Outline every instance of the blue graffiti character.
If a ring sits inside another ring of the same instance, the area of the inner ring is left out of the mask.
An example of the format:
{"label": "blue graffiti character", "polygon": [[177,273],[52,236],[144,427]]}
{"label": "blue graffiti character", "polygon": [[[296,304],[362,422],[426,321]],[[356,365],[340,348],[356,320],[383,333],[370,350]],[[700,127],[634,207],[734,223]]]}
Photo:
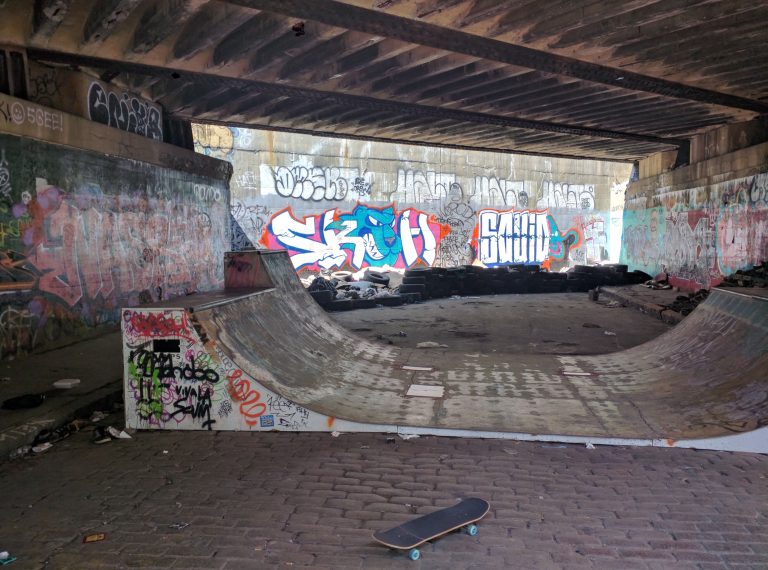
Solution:
{"label": "blue graffiti character", "polygon": [[359,203],[351,213],[340,214],[338,225],[334,225],[334,229],[350,228],[346,235],[353,240],[340,246],[354,251],[361,243],[365,251],[363,262],[372,266],[395,265],[402,252],[402,243],[396,228],[398,218],[392,206],[380,209],[373,208]]}

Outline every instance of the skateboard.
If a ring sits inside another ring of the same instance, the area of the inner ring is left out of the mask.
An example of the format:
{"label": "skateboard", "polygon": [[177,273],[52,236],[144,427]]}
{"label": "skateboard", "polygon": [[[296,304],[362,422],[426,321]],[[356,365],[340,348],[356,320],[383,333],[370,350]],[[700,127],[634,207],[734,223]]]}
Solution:
{"label": "skateboard", "polygon": [[462,527],[471,536],[477,535],[478,527],[473,523],[478,521],[486,515],[490,507],[487,501],[477,498],[468,498],[454,505],[420,517],[385,531],[378,531],[373,534],[374,540],[388,547],[399,550],[409,550],[408,555],[411,560],[418,560],[420,556],[419,545]]}

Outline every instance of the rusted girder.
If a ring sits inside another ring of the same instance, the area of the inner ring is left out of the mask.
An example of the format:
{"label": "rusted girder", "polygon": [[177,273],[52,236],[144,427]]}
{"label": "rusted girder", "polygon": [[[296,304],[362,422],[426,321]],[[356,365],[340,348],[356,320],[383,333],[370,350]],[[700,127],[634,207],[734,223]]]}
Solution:
{"label": "rusted girder", "polygon": [[[534,156],[553,158],[592,160],[604,162],[633,163],[632,159],[621,159],[548,152],[534,152],[518,150],[513,150],[497,147],[482,147],[467,145],[426,142],[410,139],[403,139],[332,132],[321,132],[322,136],[327,137],[353,140],[379,142],[424,147],[437,147],[468,151],[493,152],[507,154]],[[210,120],[198,120],[188,117],[184,117],[189,120],[205,124],[210,124],[280,132],[285,132],[318,136],[318,132],[306,129],[287,127],[278,127],[257,123],[229,122]]]}
{"label": "rusted girder", "polygon": [[30,48],[27,56],[36,60],[95,68],[107,68],[134,74],[165,78],[170,77],[213,89],[226,85],[239,89],[251,89],[274,95],[341,105],[347,108],[364,108],[376,111],[388,111],[395,114],[434,118],[438,120],[449,120],[586,137],[646,142],[677,147],[688,142],[684,139],[664,138],[655,136],[547,122],[401,102],[370,97],[296,87],[242,78],[227,77],[213,74],[149,65],[133,62],[111,60],[90,56]]}
{"label": "rusted girder", "polygon": [[408,18],[359,7],[334,0],[224,0],[230,3],[349,29],[439,49],[588,81],[671,97],[763,113],[768,113],[768,104],[759,101],[679,83],[628,71],[609,67],[480,36]]}
{"label": "rusted girder", "polygon": [[59,27],[68,13],[72,0],[35,0],[33,11],[33,36],[36,38],[50,38]]}

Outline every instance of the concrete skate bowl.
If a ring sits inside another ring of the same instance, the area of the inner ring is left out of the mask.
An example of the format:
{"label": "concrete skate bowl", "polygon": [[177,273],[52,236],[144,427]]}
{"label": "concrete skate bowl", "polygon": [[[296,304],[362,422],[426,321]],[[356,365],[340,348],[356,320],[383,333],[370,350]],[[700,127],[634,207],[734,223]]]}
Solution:
{"label": "concrete skate bowl", "polygon": [[[402,432],[526,439],[662,445],[768,452],[768,341],[768,298],[715,289],[706,301],[675,328],[649,342],[621,352],[586,356],[523,355],[505,359],[488,354],[467,354],[457,350],[419,350],[403,349],[364,340],[332,321],[303,288],[286,252],[259,252],[261,268],[273,286],[259,292],[192,309],[198,326],[230,360],[268,389],[320,414],[369,426],[396,426]],[[442,397],[406,396],[412,384],[442,387]]]}

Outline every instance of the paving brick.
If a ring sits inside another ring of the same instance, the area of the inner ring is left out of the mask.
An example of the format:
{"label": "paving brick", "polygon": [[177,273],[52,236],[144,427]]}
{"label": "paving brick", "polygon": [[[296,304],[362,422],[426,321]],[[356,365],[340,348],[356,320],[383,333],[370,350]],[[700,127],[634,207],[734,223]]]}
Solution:
{"label": "paving brick", "polygon": [[713,552],[726,552],[747,553],[751,553],[752,550],[748,544],[733,542],[707,542],[703,544],[707,550]]}
{"label": "paving brick", "polygon": [[[12,550],[25,554],[24,562],[40,565],[48,555],[62,567],[89,568],[91,554],[106,569],[124,566],[131,556],[147,568],[207,566],[230,568],[396,569],[441,568],[553,568],[659,569],[768,567],[768,532],[759,508],[768,501],[768,490],[760,476],[768,470],[768,457],[681,450],[602,448],[586,451],[583,447],[543,448],[539,444],[424,437],[407,445],[387,445],[382,436],[362,434],[333,439],[324,434],[162,433],[139,432],[130,446],[96,448],[76,434],[52,453],[21,464],[0,465],[0,489],[13,489],[14,501],[0,521],[0,535],[18,539]],[[459,496],[478,495],[490,499],[493,509],[481,524],[478,537],[452,535],[425,547],[420,566],[373,543],[371,533],[455,502]],[[71,528],[105,528],[110,542],[90,545],[69,544],[67,553],[59,551],[69,538],[80,538]],[[168,529],[168,524],[181,521],[194,523],[183,531]],[[217,453],[195,458],[200,449],[214,448]],[[102,525],[103,512],[109,512],[108,525]]]}
{"label": "paving brick", "polygon": [[[172,568],[195,569],[220,569],[226,564],[226,560],[222,559],[217,559],[205,557],[184,557],[182,558],[176,558],[171,565]],[[166,560],[167,565],[168,560]]]}
{"label": "paving brick", "polygon": [[698,551],[681,551],[675,550],[673,554],[677,560],[684,561],[692,561],[698,563],[706,562],[717,563],[722,561],[722,558],[717,554]]}
{"label": "paving brick", "polygon": [[653,549],[664,550],[673,550],[678,551],[683,550],[704,551],[705,547],[702,543],[689,540],[688,541],[680,540],[650,540],[649,544]]}
{"label": "paving brick", "polygon": [[752,565],[756,566],[763,565],[767,567],[765,556],[758,554],[722,554],[722,560],[728,564],[735,565],[739,564],[744,565]]}
{"label": "paving brick", "polygon": [[620,557],[632,559],[632,558],[647,559],[665,559],[674,560],[675,558],[671,553],[658,550],[635,549],[619,548],[618,552]]}

